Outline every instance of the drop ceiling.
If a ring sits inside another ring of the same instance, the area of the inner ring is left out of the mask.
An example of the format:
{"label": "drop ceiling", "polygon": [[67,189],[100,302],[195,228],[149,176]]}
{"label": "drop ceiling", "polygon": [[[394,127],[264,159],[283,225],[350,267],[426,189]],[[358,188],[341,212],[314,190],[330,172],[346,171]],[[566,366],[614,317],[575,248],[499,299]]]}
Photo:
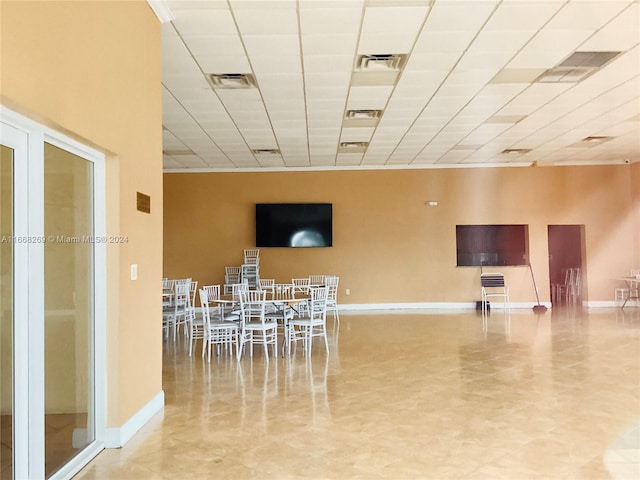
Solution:
{"label": "drop ceiling", "polygon": [[640,0],[274,0],[148,0],[153,9],[173,18],[162,25],[163,158],[165,171],[245,171],[346,169],[603,164],[640,162]]}

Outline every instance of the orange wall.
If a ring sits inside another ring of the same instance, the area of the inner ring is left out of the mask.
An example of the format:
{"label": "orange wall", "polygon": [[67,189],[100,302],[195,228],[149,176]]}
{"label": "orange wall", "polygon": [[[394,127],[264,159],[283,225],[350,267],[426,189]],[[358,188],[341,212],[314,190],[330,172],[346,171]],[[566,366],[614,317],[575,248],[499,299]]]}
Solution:
{"label": "orange wall", "polygon": [[[343,171],[247,173],[164,173],[164,275],[170,277],[190,276],[204,284],[224,282],[224,266],[242,264],[242,249],[254,246],[254,204],[262,202],[333,202],[334,218],[334,247],[309,249],[261,248],[261,276],[287,282],[293,277],[315,273],[340,275],[340,303],[350,304],[436,302],[472,302],[479,298],[479,267],[456,267],[455,224],[499,224],[522,223],[529,225],[530,257],[542,301],[549,299],[547,228],[548,224],[584,224],[586,231],[587,283],[588,300],[607,301],[613,299],[614,279],[627,271],[633,262],[633,228],[629,164],[618,166]],[[502,267],[512,290],[512,302],[533,302],[535,298],[530,272],[526,267]],[[425,206],[427,200],[438,200],[438,207]]]}
{"label": "orange wall", "polygon": [[[109,234],[127,235],[129,243],[108,246],[107,350],[108,360],[108,427],[120,426],[161,391],[162,345],[160,291],[162,247],[162,141],[160,24],[145,0],[123,1],[58,1],[0,2],[2,42],[1,75],[1,100],[2,104],[107,153],[107,226]],[[151,195],[152,214],[148,215],[136,211],[136,191]],[[138,263],[138,282],[129,280],[130,263]]]}

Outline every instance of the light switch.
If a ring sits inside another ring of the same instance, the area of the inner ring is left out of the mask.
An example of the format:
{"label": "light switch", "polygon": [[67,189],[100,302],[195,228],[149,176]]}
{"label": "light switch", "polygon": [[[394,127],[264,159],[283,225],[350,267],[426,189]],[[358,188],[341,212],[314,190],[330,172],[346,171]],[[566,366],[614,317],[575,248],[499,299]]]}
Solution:
{"label": "light switch", "polygon": [[131,280],[137,280],[138,274],[138,265],[136,264],[131,264],[130,270],[130,274]]}

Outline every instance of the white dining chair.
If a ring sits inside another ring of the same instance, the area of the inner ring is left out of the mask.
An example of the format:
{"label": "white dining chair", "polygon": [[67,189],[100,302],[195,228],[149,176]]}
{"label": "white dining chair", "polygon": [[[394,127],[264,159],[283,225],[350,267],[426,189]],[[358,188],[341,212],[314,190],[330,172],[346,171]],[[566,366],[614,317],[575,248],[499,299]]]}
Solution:
{"label": "white dining chair", "polygon": [[293,342],[297,344],[298,339],[302,341],[304,351],[307,356],[311,356],[313,339],[315,337],[323,337],[326,352],[329,353],[328,340],[326,330],[326,320],[327,306],[328,286],[319,287],[311,288],[310,292],[309,307],[308,315],[295,317],[289,322],[293,330],[292,335]]}
{"label": "white dining chair", "polygon": [[[203,345],[202,356],[204,357],[206,350],[209,363],[211,359],[211,350],[216,347],[216,355],[219,355],[222,347],[231,355],[235,347],[237,357],[239,354],[239,326],[237,323],[223,320],[212,313],[206,289],[201,289],[199,293],[202,306],[202,323],[197,325],[202,330],[195,330],[192,338],[191,343],[200,336],[203,340]],[[190,356],[191,354],[191,344],[190,346]]]}
{"label": "white dining chair", "polygon": [[269,362],[268,346],[272,346],[273,352],[273,356],[276,357],[277,341],[277,321],[271,318],[267,319],[265,315],[266,299],[266,291],[254,290],[250,290],[240,294],[240,304],[241,316],[240,337],[238,358],[241,357],[245,349],[245,345],[249,344],[250,357],[253,357],[254,344],[258,344],[262,345],[266,362]]}

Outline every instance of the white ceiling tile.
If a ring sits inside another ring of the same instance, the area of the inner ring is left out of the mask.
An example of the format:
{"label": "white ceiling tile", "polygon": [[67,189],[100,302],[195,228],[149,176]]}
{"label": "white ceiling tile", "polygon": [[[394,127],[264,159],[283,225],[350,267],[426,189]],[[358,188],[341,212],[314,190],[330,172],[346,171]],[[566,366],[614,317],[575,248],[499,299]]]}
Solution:
{"label": "white ceiling tile", "polygon": [[594,31],[600,28],[608,22],[625,8],[629,2],[611,1],[598,1],[580,2],[572,1],[564,6],[550,21],[548,25],[550,29],[563,29],[570,30],[574,29],[577,23],[586,29],[590,29]]}
{"label": "white ceiling tile", "polygon": [[511,124],[482,124],[463,139],[461,143],[468,144],[481,144],[496,137],[504,131],[510,128]]}
{"label": "white ceiling tile", "polygon": [[367,7],[365,11],[362,27],[362,33],[396,33],[405,31],[416,32],[420,29],[428,11],[428,7],[424,6],[406,7]]}
{"label": "white ceiling tile", "polygon": [[361,86],[357,87],[351,87],[350,90],[347,106],[350,109],[382,109],[386,104],[393,88],[392,86],[381,86],[377,87]]}
{"label": "white ceiling tile", "polygon": [[215,56],[202,56],[198,57],[198,63],[203,72],[211,74],[212,73],[251,73],[252,70],[247,57],[243,55],[232,56],[224,55],[217,55]]}
{"label": "white ceiling tile", "polygon": [[491,14],[495,8],[497,1],[488,1],[462,2],[459,1],[455,2],[436,2],[432,8],[424,28],[430,32],[441,32],[466,31],[477,32]]}
{"label": "white ceiling tile", "polygon": [[299,40],[297,35],[282,35],[243,35],[242,37],[246,50],[250,57],[257,55],[274,56],[274,55],[291,56],[300,56],[300,47]]}
{"label": "white ceiling tile", "polygon": [[[200,35],[223,34],[232,34],[237,32],[234,20],[229,10],[223,9],[212,10],[204,8],[201,9],[181,10],[179,15],[175,15],[173,23],[182,35]],[[204,1],[200,4],[204,5]]]}
{"label": "white ceiling tile", "polygon": [[[459,164],[505,163],[536,160],[595,163],[640,158],[640,65],[639,2],[628,0],[436,0],[335,0],[246,0],[170,1],[177,21],[162,26],[163,124],[164,150],[192,150],[195,154],[183,164],[179,157],[165,159],[166,168],[206,168],[240,168],[335,167],[339,141],[370,141],[366,154],[340,154],[344,166]],[[576,50],[625,52],[579,84],[530,83],[538,76],[494,82],[497,72],[541,72],[555,65]],[[395,87],[350,86],[357,49],[367,53],[408,53],[413,48]],[[254,73],[259,88],[236,90],[212,89],[203,73]],[[342,128],[346,108],[387,109],[375,127]],[[579,141],[590,134],[618,137],[599,146],[584,149]],[[250,152],[251,148],[279,148],[283,154],[260,161]],[[534,148],[528,155],[501,155],[505,148]],[[459,147],[472,144],[476,150]],[[244,36],[236,31],[235,20]]]}
{"label": "white ceiling tile", "polygon": [[357,40],[357,32],[353,32],[348,34],[320,35],[321,34],[308,35],[302,34],[302,49],[304,55],[352,55],[356,48]]}
{"label": "white ceiling tile", "polygon": [[234,16],[238,26],[238,30],[244,35],[260,35],[277,34],[275,35],[289,34],[298,35],[298,21],[294,3],[291,8],[269,9],[269,10],[257,8],[234,8]]}
{"label": "white ceiling tile", "polygon": [[303,60],[305,74],[341,72],[341,71],[348,72],[352,71],[354,59],[352,55],[304,55]]}
{"label": "white ceiling tile", "polygon": [[244,48],[239,34],[219,35],[211,34],[209,35],[200,35],[196,36],[192,35],[182,37],[186,46],[196,59],[203,57],[214,56],[218,55],[233,56],[239,55],[244,57]]}
{"label": "white ceiling tile", "polygon": [[566,30],[554,30],[545,28],[533,38],[531,42],[508,64],[508,68],[543,68],[547,69],[553,67],[572,53],[595,31],[593,30],[580,29]]}
{"label": "white ceiling tile", "polygon": [[490,31],[535,31],[541,28],[553,15],[557,13],[564,3],[563,1],[538,1],[540,0],[526,1],[518,0],[514,2],[503,2],[491,17],[485,26],[485,30]]}
{"label": "white ceiling tile", "polygon": [[275,74],[302,73],[302,66],[299,56],[283,55],[271,55],[267,56],[259,55],[255,55],[251,57],[251,64],[256,75],[267,74]]}
{"label": "white ceiling tile", "polygon": [[591,38],[581,45],[581,50],[586,51],[625,51],[636,45],[640,42],[640,3],[633,3],[599,31],[594,34]]}
{"label": "white ceiling tile", "polygon": [[362,15],[362,9],[349,7],[345,8],[332,8],[340,6],[339,2],[335,2],[328,7],[318,8],[300,8],[300,23],[302,34],[307,35],[319,34],[320,35],[337,34],[341,33],[350,34],[359,29]]}
{"label": "white ceiling tile", "polygon": [[408,53],[411,49],[415,40],[415,35],[412,33],[398,33],[376,34],[362,34],[359,41],[357,51],[361,54],[399,54]]}
{"label": "white ceiling tile", "polygon": [[343,128],[340,139],[340,141],[346,142],[355,141],[369,141],[373,133],[374,128]]}

